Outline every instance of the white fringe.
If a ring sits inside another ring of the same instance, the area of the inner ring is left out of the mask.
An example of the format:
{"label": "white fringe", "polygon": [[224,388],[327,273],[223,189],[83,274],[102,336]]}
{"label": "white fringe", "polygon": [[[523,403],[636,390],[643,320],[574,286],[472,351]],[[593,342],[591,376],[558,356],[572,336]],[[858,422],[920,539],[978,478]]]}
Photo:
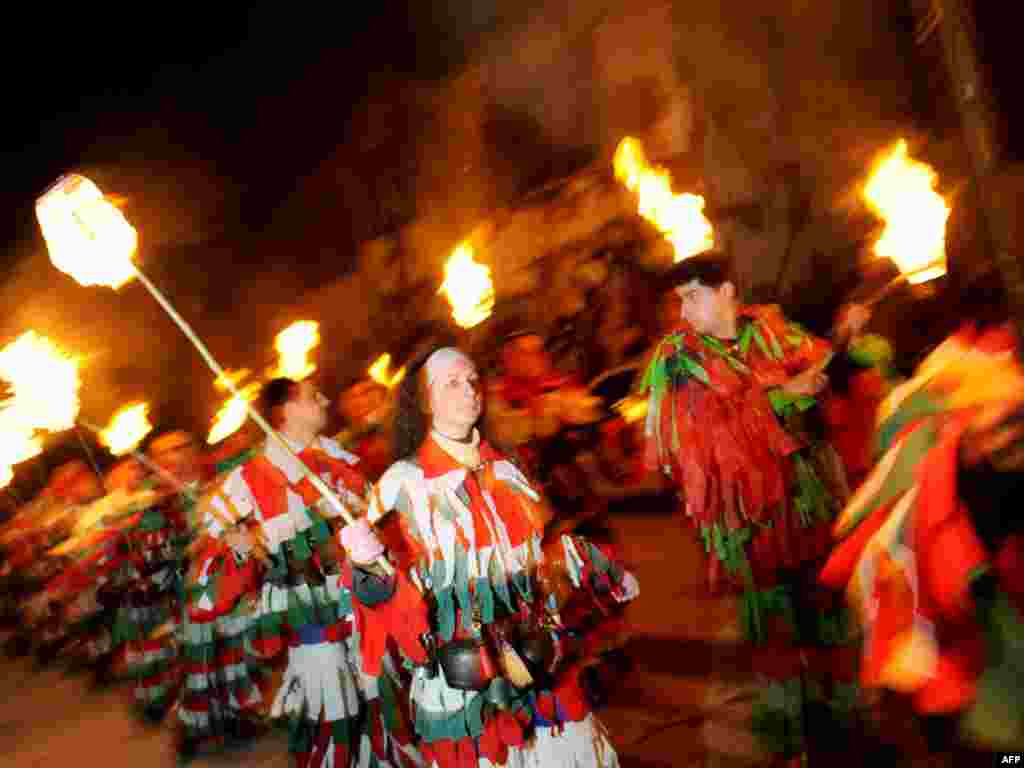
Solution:
{"label": "white fringe", "polygon": [[298,713],[307,719],[334,721],[356,716],[359,712],[358,685],[348,660],[344,645],[336,642],[326,642],[313,645],[302,645],[290,649],[288,665],[281,686],[273,703],[271,714],[275,718]]}

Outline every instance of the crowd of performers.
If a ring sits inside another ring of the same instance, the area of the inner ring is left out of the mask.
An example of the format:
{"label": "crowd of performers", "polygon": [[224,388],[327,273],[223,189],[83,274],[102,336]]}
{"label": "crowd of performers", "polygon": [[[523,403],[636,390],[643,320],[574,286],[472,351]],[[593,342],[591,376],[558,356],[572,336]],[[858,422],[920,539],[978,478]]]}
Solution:
{"label": "crowd of performers", "polygon": [[[955,731],[985,749],[1019,749],[1024,732],[1023,553],[1013,501],[1020,470],[1024,376],[1006,326],[967,327],[939,346],[907,381],[898,380],[886,341],[863,333],[870,313],[856,305],[841,313],[828,342],[787,319],[778,307],[743,305],[725,256],[713,252],[682,261],[666,277],[678,314],[671,330],[635,363],[589,384],[556,369],[539,335],[524,331],[501,340],[499,376],[484,381],[473,360],[450,346],[417,355],[394,392],[367,380],[347,389],[338,402],[348,428],[335,439],[324,436],[329,406],[313,380],[274,379],[263,390],[261,407],[282,441],[239,433],[206,455],[185,432],[162,434],[100,478],[82,461],[56,471],[45,489],[0,528],[4,609],[20,618],[12,648],[90,666],[102,680],[130,679],[141,716],[174,725],[179,760],[248,743],[274,722],[283,725],[297,767],[616,766],[614,740],[596,716],[629,670],[627,608],[641,590],[605,524],[608,511],[634,503],[667,505],[704,544],[707,594],[734,595],[750,679],[714,690],[704,734],[710,753],[795,766],[837,749],[885,706],[877,690],[909,702],[940,749]],[[304,475],[302,464],[327,483],[357,521],[347,525]],[[640,418],[605,406],[612,401],[646,406]]]}

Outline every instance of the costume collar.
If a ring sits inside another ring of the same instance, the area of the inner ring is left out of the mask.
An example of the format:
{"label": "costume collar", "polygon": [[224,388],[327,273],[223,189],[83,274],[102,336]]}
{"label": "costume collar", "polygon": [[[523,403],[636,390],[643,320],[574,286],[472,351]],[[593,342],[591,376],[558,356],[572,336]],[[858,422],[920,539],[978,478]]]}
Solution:
{"label": "costume collar", "polygon": [[492,448],[489,443],[481,438],[478,431],[475,429],[471,443],[465,444],[450,440],[432,430],[421,446],[417,454],[417,460],[426,478],[431,479],[454,471],[475,469],[484,463],[500,459],[501,455]]}
{"label": "costume collar", "polygon": [[281,434],[282,439],[296,456],[291,455],[274,439],[268,439],[264,451],[264,455],[272,464],[283,472],[290,483],[298,483],[304,476],[300,460],[295,458],[308,449],[320,449],[320,437],[315,438],[307,447]]}

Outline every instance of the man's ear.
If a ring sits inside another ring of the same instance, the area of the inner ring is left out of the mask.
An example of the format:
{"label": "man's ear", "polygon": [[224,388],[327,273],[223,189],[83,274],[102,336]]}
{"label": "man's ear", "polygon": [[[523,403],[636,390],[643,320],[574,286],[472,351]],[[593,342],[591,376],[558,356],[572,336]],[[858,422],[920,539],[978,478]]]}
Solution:
{"label": "man's ear", "polygon": [[737,298],[737,293],[736,286],[730,281],[726,281],[720,286],[719,290],[726,299],[734,300]]}

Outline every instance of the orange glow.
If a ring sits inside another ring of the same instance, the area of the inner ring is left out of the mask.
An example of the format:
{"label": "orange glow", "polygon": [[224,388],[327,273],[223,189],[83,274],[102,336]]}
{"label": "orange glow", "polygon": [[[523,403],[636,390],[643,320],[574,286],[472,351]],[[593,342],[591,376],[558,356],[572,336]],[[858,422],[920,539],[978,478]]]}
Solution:
{"label": "orange glow", "polygon": [[79,359],[67,356],[46,338],[30,330],[0,351],[0,377],[9,383],[12,395],[3,405],[0,411],[0,480],[4,486],[11,480],[13,466],[40,453],[43,447],[36,431],[59,432],[74,426],[80,408],[79,393],[80,386]]}
{"label": "orange glow", "polygon": [[13,478],[13,466],[32,458],[42,452],[42,443],[40,438],[34,435],[34,428],[25,424],[21,415],[12,404],[4,406],[0,413],[0,488],[7,486]]}
{"label": "orange glow", "polygon": [[378,358],[368,370],[369,376],[378,383],[390,389],[398,385],[405,376],[406,369],[403,365],[395,374],[390,374],[391,358],[390,354],[385,353]]}
{"label": "orange glow", "polygon": [[132,259],[137,249],[138,240],[136,231],[113,202],[105,196],[92,181],[82,175],[70,174],[62,177],[36,201],[37,218],[53,264],[84,286],[107,286],[117,289],[137,275]]}
{"label": "orange glow", "polygon": [[231,385],[238,389],[238,395],[230,398],[221,406],[214,418],[213,425],[206,442],[211,445],[218,443],[235,433],[243,426],[247,417],[247,403],[252,403],[259,395],[262,386],[257,382],[252,382],[239,389],[238,385],[249,376],[250,372],[247,368],[237,371],[226,371],[224,377],[219,377],[215,382],[215,386],[219,391],[226,392],[230,390],[228,384],[224,379],[229,380]]}
{"label": "orange glow", "polygon": [[320,344],[318,324],[312,321],[300,321],[292,324],[275,337],[275,349],[278,354],[277,368],[271,373],[271,378],[284,377],[299,381],[308,377],[316,370],[316,366],[308,359],[309,354]]}
{"label": "orange glow", "polygon": [[107,428],[101,432],[101,439],[114,456],[121,456],[135,449],[153,428],[148,418],[149,406],[145,403],[137,403],[122,407],[116,412]]}
{"label": "orange glow", "polygon": [[671,185],[671,176],[666,169],[650,165],[647,161],[641,143],[632,137],[626,137],[620,143],[615,153],[613,163],[616,178],[638,197],[638,213],[651,224],[674,246],[674,261],[678,262],[712,248],[714,244],[714,235],[712,226],[704,214],[705,201],[703,197],[688,193],[674,194]]}
{"label": "orange glow", "polygon": [[910,284],[920,284],[946,274],[945,233],[946,225],[951,209],[944,199],[935,189],[937,174],[929,165],[909,159],[907,141],[901,140],[877,161],[863,190],[863,196],[869,206],[885,223],[885,228],[872,248],[877,256],[891,259]]}
{"label": "orange glow", "polygon": [[452,311],[452,317],[457,325],[466,329],[474,327],[489,318],[495,305],[495,294],[489,268],[473,260],[474,250],[468,243],[461,243],[453,252],[445,264],[444,269],[445,276],[439,292],[445,294]]}

